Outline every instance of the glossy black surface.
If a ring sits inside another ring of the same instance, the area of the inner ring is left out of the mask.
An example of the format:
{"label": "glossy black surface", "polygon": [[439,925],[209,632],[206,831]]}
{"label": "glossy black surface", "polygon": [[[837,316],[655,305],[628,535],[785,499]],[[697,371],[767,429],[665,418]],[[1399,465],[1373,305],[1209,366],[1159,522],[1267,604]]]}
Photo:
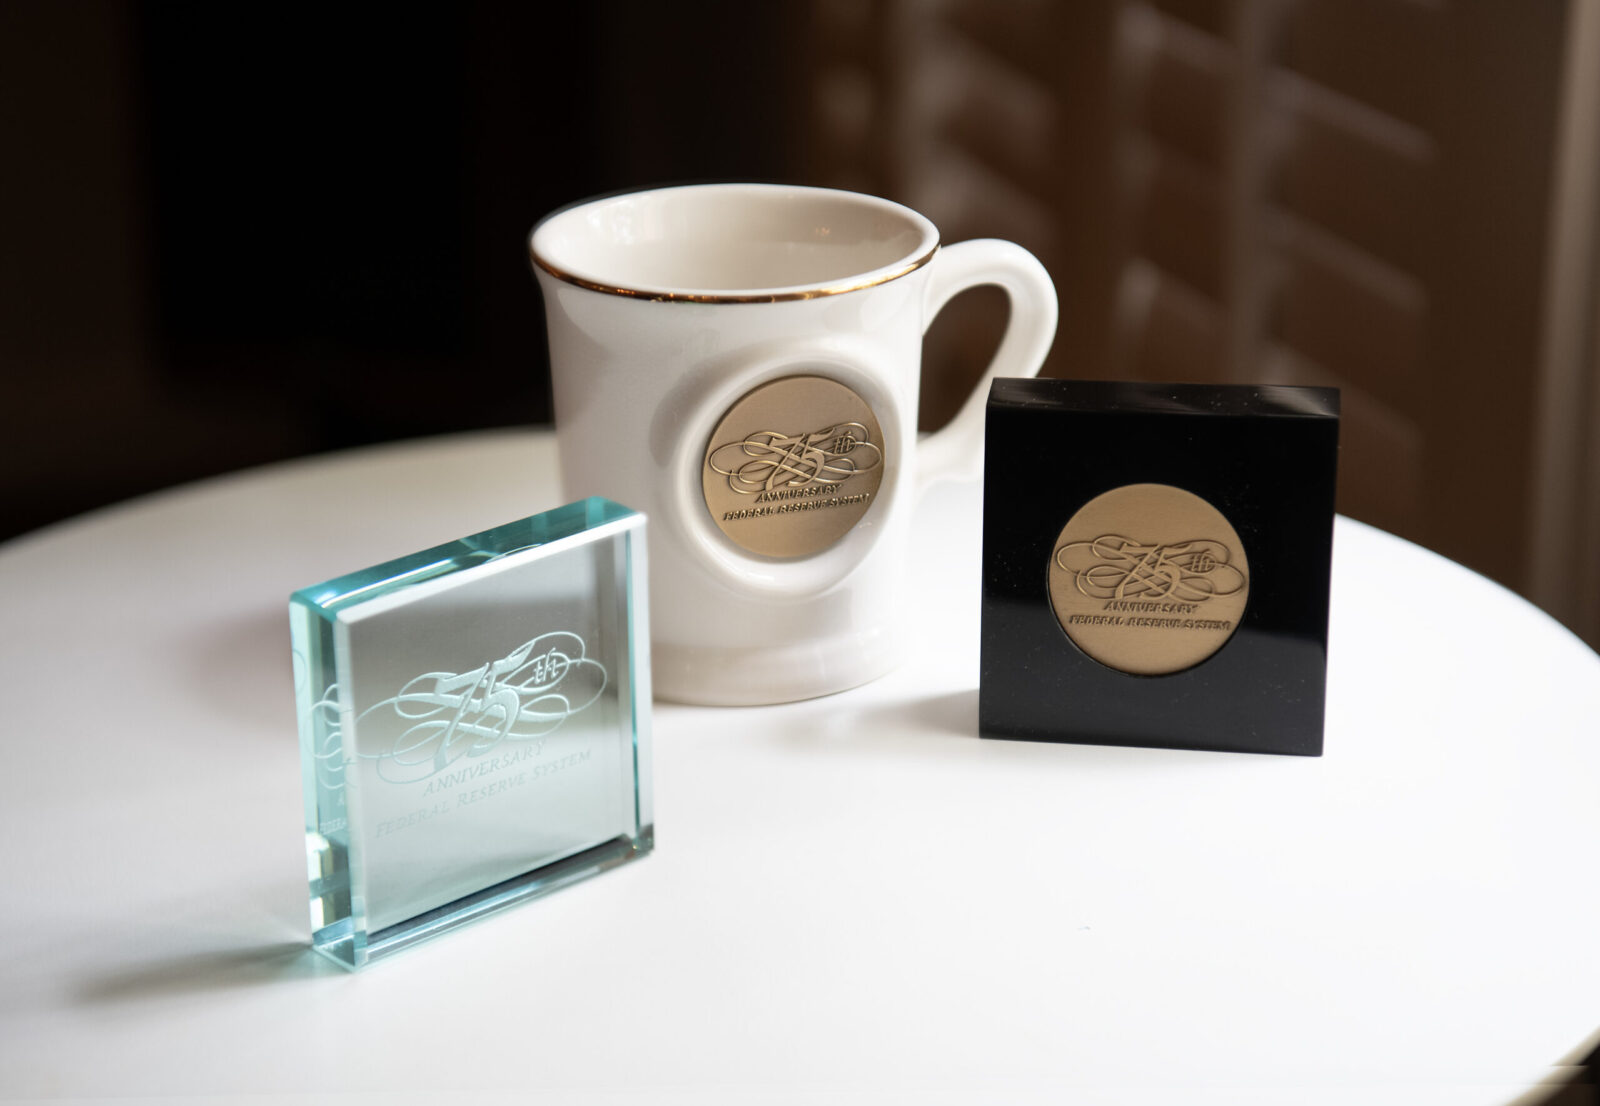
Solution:
{"label": "glossy black surface", "polygon": [[[992,384],[987,413],[984,515],[980,729],[984,736],[1050,741],[1317,755],[1322,751],[1327,630],[1339,410],[1338,390],[1276,386],[1212,386],[1003,379]],[[1168,484],[1188,490],[1220,509],[1236,530],[1249,558],[1251,592],[1237,632],[1215,655],[1187,670],[1163,676],[1134,676],[1106,667],[1083,653],[1065,634],[1050,604],[1046,574],[1057,536],[1069,518],[1089,500],[1110,489],[1136,483]]]}

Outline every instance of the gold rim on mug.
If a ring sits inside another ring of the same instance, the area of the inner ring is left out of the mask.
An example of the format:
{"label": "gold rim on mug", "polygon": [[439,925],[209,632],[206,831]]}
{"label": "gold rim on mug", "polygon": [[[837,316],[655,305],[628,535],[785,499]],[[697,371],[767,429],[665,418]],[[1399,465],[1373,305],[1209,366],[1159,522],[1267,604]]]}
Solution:
{"label": "gold rim on mug", "polygon": [[[545,215],[534,227],[527,241],[532,267],[559,281],[597,293],[654,302],[683,302],[709,304],[755,304],[810,300],[858,291],[886,284],[921,269],[937,256],[941,247],[939,231],[926,217],[912,209],[882,197],[828,188],[748,182],[710,182],[621,191],[580,200]],[[566,248],[556,242],[540,243],[550,225],[580,210],[638,198],[649,199],[674,194],[684,195],[689,203],[703,202],[712,194],[780,196],[786,199],[808,198],[833,202],[847,201],[852,209],[867,207],[891,214],[920,240],[910,247],[922,252],[891,257],[877,266],[801,284],[730,287],[648,282],[644,287],[601,279],[580,259],[560,256]]]}
{"label": "gold rim on mug", "polygon": [[592,281],[563,270],[541,258],[530,245],[530,258],[534,264],[561,281],[596,292],[663,302],[672,301],[707,303],[769,303],[812,299],[846,293],[880,285],[910,274],[930,262],[940,249],[940,243],[936,241],[930,250],[897,269],[850,283],[788,291],[741,294],[656,291],[623,287]]}

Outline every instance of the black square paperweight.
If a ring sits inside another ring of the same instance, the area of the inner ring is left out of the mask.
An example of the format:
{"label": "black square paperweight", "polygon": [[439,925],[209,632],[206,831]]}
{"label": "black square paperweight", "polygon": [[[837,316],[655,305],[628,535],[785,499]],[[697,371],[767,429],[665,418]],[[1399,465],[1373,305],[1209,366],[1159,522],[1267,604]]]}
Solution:
{"label": "black square paperweight", "polygon": [[1306,755],[1321,755],[1339,408],[1337,389],[1283,386],[1162,384],[1000,378],[992,384],[987,411],[984,510],[980,732],[985,736],[1030,740]]}

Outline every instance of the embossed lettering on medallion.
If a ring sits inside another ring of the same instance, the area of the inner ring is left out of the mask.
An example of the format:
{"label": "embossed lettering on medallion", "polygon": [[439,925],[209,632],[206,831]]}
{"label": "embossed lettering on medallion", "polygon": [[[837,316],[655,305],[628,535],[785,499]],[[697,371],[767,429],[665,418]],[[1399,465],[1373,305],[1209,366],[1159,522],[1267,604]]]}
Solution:
{"label": "embossed lettering on medallion", "polygon": [[702,474],[702,488],[708,512],[720,530],[744,550],[770,557],[792,558],[813,555],[835,544],[867,513],[878,494],[889,460],[881,426],[871,408],[858,393],[835,380],[818,376],[795,376],[769,382],[742,396],[723,416],[708,442]]}

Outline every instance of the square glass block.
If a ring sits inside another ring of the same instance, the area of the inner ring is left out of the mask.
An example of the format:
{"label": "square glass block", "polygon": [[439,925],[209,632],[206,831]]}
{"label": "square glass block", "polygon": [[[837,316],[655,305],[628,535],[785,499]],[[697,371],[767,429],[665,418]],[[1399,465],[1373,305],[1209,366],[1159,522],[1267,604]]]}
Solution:
{"label": "square glass block", "polygon": [[650,703],[644,516],[604,499],[592,498],[293,593],[290,602],[305,803],[313,946],[351,970],[492,912],[647,854],[653,846],[650,758]]}

